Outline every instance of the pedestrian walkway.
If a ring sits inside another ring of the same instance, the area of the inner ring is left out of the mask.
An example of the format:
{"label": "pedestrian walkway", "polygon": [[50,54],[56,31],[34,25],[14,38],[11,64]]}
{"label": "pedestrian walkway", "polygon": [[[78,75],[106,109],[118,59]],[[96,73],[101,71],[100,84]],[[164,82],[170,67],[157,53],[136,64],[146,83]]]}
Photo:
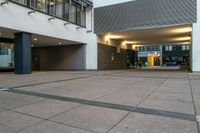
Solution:
{"label": "pedestrian walkway", "polygon": [[194,74],[177,71],[161,71],[111,70],[109,71],[69,71],[47,72],[36,72],[31,75],[15,75],[11,73],[0,74],[0,132],[5,133],[162,133],[199,133],[197,118],[200,114],[200,88],[200,74]]}

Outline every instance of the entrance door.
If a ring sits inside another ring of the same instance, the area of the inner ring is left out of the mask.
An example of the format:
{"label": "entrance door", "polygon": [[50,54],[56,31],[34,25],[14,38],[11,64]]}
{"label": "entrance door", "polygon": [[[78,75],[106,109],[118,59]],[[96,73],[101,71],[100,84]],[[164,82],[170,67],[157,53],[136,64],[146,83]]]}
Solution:
{"label": "entrance door", "polygon": [[38,55],[33,55],[32,62],[32,67],[33,71],[40,71],[40,56]]}
{"label": "entrance door", "polygon": [[160,57],[154,57],[154,66],[160,66]]}

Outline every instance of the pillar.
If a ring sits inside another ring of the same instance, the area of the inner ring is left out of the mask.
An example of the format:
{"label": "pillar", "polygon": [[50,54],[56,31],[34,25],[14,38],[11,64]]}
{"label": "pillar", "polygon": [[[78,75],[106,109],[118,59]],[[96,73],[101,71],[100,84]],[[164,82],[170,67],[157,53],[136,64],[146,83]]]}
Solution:
{"label": "pillar", "polygon": [[200,72],[200,53],[199,55],[200,51],[200,1],[198,0],[197,1],[197,22],[193,24],[192,39],[192,60],[191,67],[193,72]]}
{"label": "pillar", "polygon": [[23,32],[19,32],[21,33],[15,33],[14,38],[15,43],[14,50],[14,54],[15,70],[15,74],[31,74],[32,72],[32,60],[31,47],[32,39],[31,34]]}

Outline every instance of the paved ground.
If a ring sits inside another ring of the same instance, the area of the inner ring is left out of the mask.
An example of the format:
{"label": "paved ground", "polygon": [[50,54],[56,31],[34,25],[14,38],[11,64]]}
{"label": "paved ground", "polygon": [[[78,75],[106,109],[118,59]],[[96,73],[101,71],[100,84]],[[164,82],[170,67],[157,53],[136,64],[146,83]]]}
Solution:
{"label": "paved ground", "polygon": [[113,71],[87,71],[43,72],[36,72],[31,75],[26,75],[0,74],[0,133],[198,133],[199,131],[196,116],[200,115],[200,74],[192,74],[174,71],[170,72],[139,71],[125,70]]}

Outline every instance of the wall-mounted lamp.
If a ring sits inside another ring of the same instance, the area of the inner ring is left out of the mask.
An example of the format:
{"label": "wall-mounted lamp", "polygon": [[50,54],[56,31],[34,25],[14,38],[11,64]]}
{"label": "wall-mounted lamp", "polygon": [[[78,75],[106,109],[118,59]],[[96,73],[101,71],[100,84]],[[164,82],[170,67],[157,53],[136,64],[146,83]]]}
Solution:
{"label": "wall-mounted lamp", "polygon": [[2,6],[6,4],[8,4],[8,0],[7,0],[3,2],[2,1],[0,5]]}
{"label": "wall-mounted lamp", "polygon": [[55,17],[50,17],[52,18],[48,18],[48,21],[55,20]]}
{"label": "wall-mounted lamp", "polygon": [[64,26],[71,24],[70,22],[66,22],[68,23],[64,23]]}
{"label": "wall-mounted lamp", "polygon": [[29,15],[33,13],[36,13],[35,10],[31,10],[33,11],[29,11],[28,14]]}
{"label": "wall-mounted lamp", "polygon": [[80,26],[75,28],[78,30],[84,28]]}

